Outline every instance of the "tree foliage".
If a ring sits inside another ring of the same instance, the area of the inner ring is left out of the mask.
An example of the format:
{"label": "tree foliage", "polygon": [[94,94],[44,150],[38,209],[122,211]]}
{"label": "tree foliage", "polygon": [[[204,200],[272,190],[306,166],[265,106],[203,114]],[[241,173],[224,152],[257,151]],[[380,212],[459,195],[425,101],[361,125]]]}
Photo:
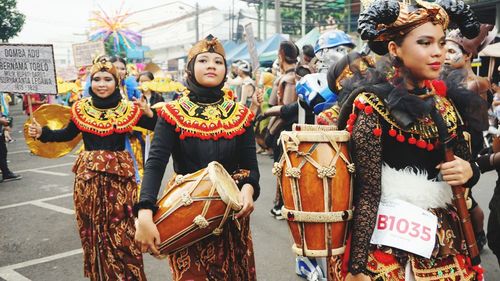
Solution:
{"label": "tree foliage", "polygon": [[[343,8],[331,7],[332,8],[327,8],[315,10],[310,9],[306,10],[306,33],[312,29],[317,26],[324,26],[329,24],[332,19],[338,24],[343,23],[345,16]],[[301,35],[301,9],[287,8],[281,8],[282,32],[286,34],[295,35]]]}
{"label": "tree foliage", "polygon": [[25,16],[17,10],[17,0],[0,0],[0,39],[4,42],[8,42],[9,39],[17,35],[21,30],[25,22]]}

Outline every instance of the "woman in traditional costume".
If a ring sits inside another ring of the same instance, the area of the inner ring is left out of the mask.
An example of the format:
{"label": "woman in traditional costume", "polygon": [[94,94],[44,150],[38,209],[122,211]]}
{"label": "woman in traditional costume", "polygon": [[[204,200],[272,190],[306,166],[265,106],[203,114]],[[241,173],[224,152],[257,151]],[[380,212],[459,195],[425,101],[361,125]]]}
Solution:
{"label": "woman in traditional costume", "polygon": [[253,203],[259,195],[259,173],[256,153],[254,132],[252,126],[253,113],[243,105],[227,98],[222,90],[227,71],[224,50],[219,40],[210,35],[194,45],[188,54],[187,79],[186,83],[189,93],[178,100],[170,102],[159,110],[159,118],[147,163],[141,190],[140,201],[133,209],[138,212],[136,240],[142,247],[143,252],[148,251],[158,254],[159,233],[152,217],[157,208],[156,203],[166,165],[171,154],[175,173],[181,175],[195,172],[206,167],[212,161],[220,162],[231,175],[241,169],[246,170],[245,176],[237,182],[240,189],[240,200],[244,208],[235,216],[241,224],[238,228],[236,219],[227,222],[219,236],[211,236],[168,256],[174,280],[256,280],[253,249],[249,223],[249,215],[253,209]]}
{"label": "woman in traditional costume", "polygon": [[[355,207],[350,244],[344,257],[344,270],[342,275],[340,263],[332,262],[331,280],[340,279],[347,273],[347,280],[481,280],[481,268],[472,265],[456,209],[452,204],[452,186],[462,185],[469,188],[478,181],[479,169],[467,161],[470,156],[469,148],[463,136],[464,121],[470,118],[470,108],[478,104],[473,95],[463,94],[467,90],[456,85],[447,85],[438,79],[445,56],[445,31],[450,19],[455,21],[466,36],[475,37],[479,30],[479,24],[468,6],[462,2],[448,1],[432,3],[417,0],[415,4],[390,0],[373,2],[360,16],[358,30],[371,49],[379,55],[389,54],[394,72],[391,76],[379,68],[367,71],[361,80],[351,82],[355,89],[344,101],[339,118],[339,128],[346,128],[351,134],[351,154],[356,167],[355,178]],[[444,163],[444,148],[453,148],[454,160]]]}
{"label": "woman in traditional costume", "polygon": [[160,102],[164,102],[164,99],[161,94],[158,93],[152,90],[147,84],[153,82],[155,78],[153,74],[149,71],[145,71],[140,73],[137,79],[138,84],[142,91],[142,95],[148,104],[151,106],[155,105],[155,104]]}
{"label": "woman in traditional costume", "polygon": [[120,82],[115,66],[105,57],[100,57],[95,60],[90,72],[91,78],[90,97],[78,101],[71,107],[72,118],[68,125],[60,130],[51,130],[47,127],[41,127],[34,119],[29,128],[29,134],[43,142],[64,142],[74,139],[81,131],[86,149],[80,153],[73,168],[76,175],[74,187],[74,198],[76,217],[84,255],[84,275],[92,280],[146,280],[144,271],[141,251],[134,242],[135,229],[132,208],[137,201],[137,185],[131,156],[125,149],[125,137],[136,125],[153,130],[157,118],[145,102],[133,102],[123,99],[118,88]]}

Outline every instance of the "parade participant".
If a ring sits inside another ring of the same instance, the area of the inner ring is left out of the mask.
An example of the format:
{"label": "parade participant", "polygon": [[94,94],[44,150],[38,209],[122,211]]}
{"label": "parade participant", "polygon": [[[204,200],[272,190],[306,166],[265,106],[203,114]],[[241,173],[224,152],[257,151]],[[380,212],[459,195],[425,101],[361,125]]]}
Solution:
{"label": "parade participant", "polygon": [[92,280],[146,280],[144,273],[141,252],[133,241],[135,233],[132,206],[137,200],[137,188],[131,156],[125,149],[125,135],[133,130],[133,126],[142,126],[152,130],[156,121],[155,115],[144,101],[131,102],[122,98],[119,88],[119,78],[116,69],[107,57],[97,57],[90,71],[91,80],[90,97],[75,102],[72,108],[72,118],[68,125],[60,130],[51,130],[47,127],[41,127],[34,119],[29,128],[29,135],[43,142],[64,142],[74,139],[81,131],[86,149],[80,153],[73,168],[76,175],[74,187],[74,198],[76,217],[84,255],[84,275]]}
{"label": "parade participant", "polygon": [[[389,53],[396,73],[387,80],[387,73],[368,70],[361,81],[356,81],[360,87],[350,94],[355,97],[352,103],[345,102],[342,106],[350,107],[349,114],[339,117],[339,128],[345,128],[351,132],[351,155],[355,165],[354,189],[354,204],[355,208],[350,243],[343,258],[348,280],[481,280],[482,269],[470,263],[478,260],[477,255],[471,260],[468,256],[476,244],[466,245],[464,237],[474,233],[462,233],[462,226],[470,230],[470,225],[462,225],[456,210],[452,203],[452,186],[463,185],[469,187],[477,182],[479,174],[478,168],[467,161],[470,156],[467,144],[463,136],[463,125],[461,121],[470,118],[470,106],[476,106],[475,96],[462,94],[468,90],[438,80],[445,53],[445,31],[450,19],[458,19],[457,24],[468,37],[475,37],[479,29],[479,23],[469,7],[462,2],[446,1],[433,3],[418,1],[414,4],[391,0],[374,2],[360,15],[358,29],[362,39],[367,40],[371,50],[380,55]],[[444,163],[444,149],[453,148],[454,160]],[[397,240],[398,235],[384,241],[384,235],[393,230],[402,236],[404,241]],[[332,261],[334,275],[338,278],[339,266]],[[386,217],[396,220],[393,224],[385,220]],[[412,216],[418,213],[426,216]]]}
{"label": "parade participant", "polygon": [[[276,103],[273,102],[273,93],[271,95],[269,104],[276,105],[268,110],[269,113],[274,112],[268,116],[280,115],[281,107],[275,107],[291,104],[297,102],[297,95],[295,91],[296,77],[295,70],[299,54],[299,49],[292,41],[282,41],[278,51],[278,62],[280,67],[280,71],[282,75],[277,83],[276,94]],[[274,117],[270,122],[268,127],[270,135],[266,141],[267,144],[273,148],[273,152],[274,162],[278,162],[281,157],[281,147],[276,143],[282,130],[290,130],[293,123],[278,117]],[[271,215],[278,219],[284,219],[281,215],[281,207],[284,205],[279,187],[277,185],[276,198],[275,196],[274,206],[270,211]],[[291,115],[287,115],[285,116],[292,117]]]}
{"label": "parade participant", "polygon": [[[338,103],[343,103],[353,89],[349,87],[351,83],[347,83],[350,79],[358,79],[365,73],[367,69],[375,66],[375,61],[371,56],[360,53],[356,51],[351,51],[350,53],[342,58],[328,69],[327,76],[328,87],[337,97]],[[333,125],[337,126],[337,122],[340,111],[340,107],[336,104],[331,107],[324,110],[319,113],[316,119],[316,122],[321,125]]]}
{"label": "parade participant", "polygon": [[136,240],[141,246],[143,252],[150,251],[158,255],[159,234],[152,217],[157,208],[156,201],[166,166],[171,154],[175,173],[181,175],[195,172],[206,167],[211,161],[219,161],[231,175],[239,169],[247,170],[247,176],[237,182],[241,191],[240,198],[243,207],[236,217],[239,221],[239,227],[236,220],[227,221],[220,236],[212,235],[168,256],[169,261],[174,280],[255,280],[256,276],[252,240],[249,225],[249,216],[253,209],[253,202],[259,197],[259,172],[256,156],[255,139],[252,124],[253,115],[250,110],[238,103],[224,97],[223,87],[227,69],[224,49],[219,40],[210,35],[194,45],[188,53],[186,70],[187,76],[186,82],[189,94],[167,104],[159,110],[159,119],[155,129],[155,135],[145,170],[139,203],[133,208],[138,214]]}
{"label": "parade participant", "polygon": [[28,116],[30,115],[29,108],[29,104],[28,99],[31,99],[31,111],[33,112],[37,110],[42,105],[47,103],[47,99],[46,95],[44,95],[36,93],[26,93],[23,97],[23,111],[24,109],[26,115]]}
{"label": "parade participant", "polygon": [[238,65],[239,67],[240,60],[236,60],[231,64],[226,83],[228,88],[232,91],[237,98],[241,98],[241,90],[242,78],[238,75],[239,69]]}
{"label": "parade participant", "polygon": [[[270,107],[269,103],[269,99],[271,94],[274,81],[275,77],[272,73],[264,71],[263,70],[259,76],[259,88],[256,93],[252,98],[252,103],[250,109],[255,115],[260,114],[267,111]],[[267,127],[269,123],[269,118],[259,117],[255,124],[256,143],[260,146],[260,150],[257,150],[257,153],[261,153],[267,155],[272,153],[272,149],[266,145],[265,141],[265,137],[268,132]],[[262,92],[259,99],[258,93]]]}
{"label": "parade participant", "polygon": [[255,81],[251,78],[252,73],[252,69],[249,62],[243,60],[239,63],[238,67],[238,71],[239,75],[241,78],[241,90],[240,103],[248,107],[250,106],[253,94],[254,94],[256,88]]}
{"label": "parade participant", "polygon": [[[474,108],[475,114],[477,121],[467,125],[467,130],[471,136],[471,143],[472,157],[476,158],[484,147],[483,131],[487,131],[489,127],[488,112],[488,106],[491,93],[490,81],[486,78],[477,76],[472,69],[471,63],[474,57],[489,44],[496,34],[496,28],[492,33],[493,25],[481,24],[479,35],[472,39],[465,38],[457,29],[450,32],[446,38],[446,54],[445,65],[448,68],[443,72],[442,76],[455,76],[459,77],[459,83],[462,83],[473,93],[481,96],[485,102],[480,107]],[[486,242],[486,236],[483,229],[484,219],[484,212],[474,199],[470,193],[471,203],[470,211],[479,248],[482,249]],[[454,77],[450,77],[447,79],[455,79]]]}
{"label": "parade participant", "polygon": [[315,57],[314,48],[312,45],[308,44],[302,47],[302,59],[301,63],[304,64],[309,64],[314,57]]}
{"label": "parade participant", "polygon": [[334,64],[339,60],[350,52],[355,46],[352,40],[344,31],[338,30],[330,30],[323,33],[318,39],[314,48],[315,55],[318,60],[316,67],[317,72],[322,73],[326,73],[329,67]]}
{"label": "parade participant", "polygon": [[9,169],[7,159],[7,149],[6,142],[9,141],[10,136],[9,131],[12,126],[12,119],[9,115],[8,102],[5,101],[4,96],[8,94],[4,93],[0,93],[1,97],[0,98],[0,156],[0,169],[2,173],[2,177],[0,180],[0,182],[5,182],[22,179],[22,176],[14,173]]}
{"label": "parade participant", "polygon": [[[162,96],[154,91],[147,87],[141,87],[142,89],[142,95],[145,99],[147,103],[151,106],[159,102],[164,102],[164,100]],[[138,77],[137,80],[139,86],[143,86],[143,83],[147,82],[151,82],[154,80],[154,76],[151,72],[147,71],[143,72],[141,72]]]}
{"label": "parade participant", "polygon": [[127,76],[127,64],[126,60],[121,57],[117,56],[113,56],[110,60],[115,66],[117,70],[118,77],[120,80],[120,91],[122,95],[129,100],[134,100],[134,98],[138,99],[141,95],[140,91],[137,88],[138,85],[135,77],[131,76]]}
{"label": "parade participant", "polygon": [[488,219],[487,230],[487,237],[488,245],[491,250],[496,257],[500,267],[500,153],[496,151],[479,157],[476,162],[480,169],[481,173],[485,173],[495,169],[498,175],[494,192],[489,204],[490,212]]}
{"label": "parade participant", "polygon": [[[127,63],[124,58],[117,56],[110,57],[110,60],[116,69],[119,80],[119,87],[122,97],[128,100],[133,101],[141,98],[141,93],[137,87],[138,85],[135,77],[131,76],[127,76]],[[144,163],[144,157],[143,159],[144,152],[142,142],[142,134],[138,131],[133,131],[127,135],[125,142],[125,147],[131,154],[134,166],[136,181],[140,184],[143,173]]]}
{"label": "parade participant", "polygon": [[[474,57],[489,44],[496,34],[496,30],[492,32],[493,25],[482,24],[480,34],[476,37],[472,39],[468,39],[461,34],[459,30],[454,30],[449,33],[446,38],[446,47],[447,51],[446,55],[445,64],[446,68],[442,76],[444,76],[459,72],[462,76],[462,81],[469,90],[476,94],[481,96],[485,101],[482,107],[476,108],[476,115],[481,117],[480,122],[476,122],[468,126],[468,131],[471,135],[472,147],[472,152],[473,158],[477,156],[484,146],[484,142],[482,132],[488,130],[489,125],[488,120],[488,104],[491,104],[491,97],[487,97],[491,94],[491,86],[489,80],[483,77],[477,76],[472,69],[471,63]],[[457,72],[451,72],[451,70],[457,70]]]}
{"label": "parade participant", "polygon": [[[156,92],[151,90],[150,86],[147,85],[148,82],[154,81],[154,76],[150,71],[145,71],[138,74],[137,80],[139,87],[142,92],[141,98],[145,100],[148,106],[152,106],[160,102],[164,102],[164,98]],[[142,163],[146,162],[148,157],[151,143],[151,141],[154,135],[152,131],[148,130],[141,130],[141,135],[135,134],[138,138],[141,145],[142,157]],[[139,170],[143,172],[143,166],[142,164]],[[141,158],[136,156],[136,159]]]}

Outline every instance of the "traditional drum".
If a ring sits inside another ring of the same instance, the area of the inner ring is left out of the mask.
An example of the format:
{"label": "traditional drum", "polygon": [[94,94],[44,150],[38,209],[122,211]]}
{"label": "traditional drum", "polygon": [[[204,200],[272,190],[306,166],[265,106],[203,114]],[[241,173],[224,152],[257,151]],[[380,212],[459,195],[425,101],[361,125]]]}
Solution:
{"label": "traditional drum", "polygon": [[350,134],[346,131],[337,131],[331,126],[312,126],[296,125],[293,131],[286,131],[281,133],[281,143],[283,147],[283,156],[281,162],[276,164],[274,172],[280,178],[284,205],[282,209],[282,214],[287,220],[295,243],[292,247],[293,251],[299,255],[313,257],[323,257],[342,254],[344,252],[348,229],[348,221],[352,219],[352,195],[351,176],[354,171],[354,164],[350,162],[347,145]]}
{"label": "traditional drum", "polygon": [[239,190],[234,181],[222,165],[216,162],[210,162],[207,167],[191,174],[177,176],[169,181],[166,192],[157,204],[159,208],[153,218],[160,234],[160,243],[159,250],[162,255],[167,255],[188,246],[213,234],[218,235],[222,232],[222,228],[224,224],[234,211],[239,211],[242,207],[239,201]]}

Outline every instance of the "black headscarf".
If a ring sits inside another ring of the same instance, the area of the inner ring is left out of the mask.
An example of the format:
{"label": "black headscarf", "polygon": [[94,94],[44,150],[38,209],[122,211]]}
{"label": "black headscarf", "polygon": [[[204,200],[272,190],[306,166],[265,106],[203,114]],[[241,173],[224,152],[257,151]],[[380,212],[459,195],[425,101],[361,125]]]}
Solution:
{"label": "black headscarf", "polygon": [[98,96],[93,92],[92,87],[89,87],[89,94],[91,97],[93,106],[100,109],[107,109],[116,107],[118,105],[122,98],[120,91],[120,90],[117,85],[113,93],[109,96],[105,98],[102,98]]}
{"label": "black headscarf", "polygon": [[[187,66],[187,73],[186,86],[190,92],[188,95],[191,101],[195,102],[206,103],[211,103],[216,102],[223,98],[224,94],[222,90],[225,82],[225,79],[218,85],[214,87],[205,87],[199,84],[195,77],[194,70],[194,65],[198,55],[194,56],[189,62]],[[225,67],[225,71],[227,75],[227,67]],[[226,65],[225,57],[224,59],[224,65]]]}

